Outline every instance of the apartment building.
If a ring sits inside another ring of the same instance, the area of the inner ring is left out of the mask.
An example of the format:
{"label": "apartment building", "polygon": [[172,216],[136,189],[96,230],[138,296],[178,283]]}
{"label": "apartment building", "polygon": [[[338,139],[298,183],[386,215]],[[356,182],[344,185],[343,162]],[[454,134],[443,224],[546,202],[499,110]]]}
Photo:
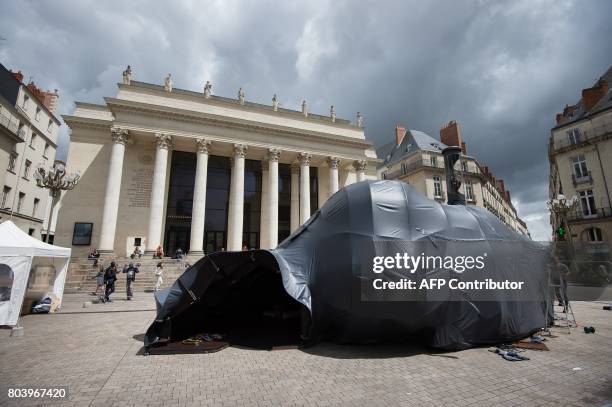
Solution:
{"label": "apartment building", "polygon": [[55,109],[57,105],[57,91],[42,91],[32,81],[24,85],[22,72],[12,72],[0,64],[0,185],[2,189],[0,193],[0,222],[10,219],[24,231],[35,237],[47,239],[46,222],[51,205],[50,191],[38,186],[34,177],[34,173],[39,165],[50,167],[55,159],[60,122],[54,115],[50,108]]}
{"label": "apartment building", "polygon": [[426,196],[441,202],[447,201],[444,167],[444,159],[441,151],[448,146],[460,146],[462,150],[462,157],[457,163],[457,168],[463,179],[462,192],[465,196],[467,204],[482,206],[490,211],[511,228],[524,235],[529,236],[526,224],[519,218],[510,198],[510,193],[506,188],[503,180],[497,180],[487,166],[481,166],[475,158],[467,153],[467,146],[461,137],[459,124],[455,121],[451,121],[442,127],[440,131],[440,141],[421,131],[407,129],[399,125],[396,126],[394,140],[377,149],[377,157],[382,160],[377,169],[378,179],[396,179],[409,183]]}
{"label": "apartment building", "polygon": [[575,197],[578,201],[575,210],[571,211],[565,220],[557,214],[551,213],[551,222],[554,237],[559,240],[565,238],[554,233],[562,226],[568,228],[575,247],[587,249],[591,253],[600,252],[609,255],[609,243],[612,238],[612,199],[611,195],[612,167],[612,92],[609,87],[612,76],[612,66],[592,87],[582,90],[581,99],[574,105],[566,105],[562,112],[556,115],[556,124],[551,130],[548,149],[550,166],[549,195],[552,200],[562,194],[568,198]]}

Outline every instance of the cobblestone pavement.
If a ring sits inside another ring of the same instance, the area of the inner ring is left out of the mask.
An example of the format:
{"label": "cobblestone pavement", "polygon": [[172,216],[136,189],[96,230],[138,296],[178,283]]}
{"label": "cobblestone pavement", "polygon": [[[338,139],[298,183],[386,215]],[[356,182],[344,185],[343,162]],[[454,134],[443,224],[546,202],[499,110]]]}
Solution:
{"label": "cobblestone pavement", "polygon": [[[138,293],[131,303],[119,298],[110,304],[94,304],[89,308],[81,308],[82,302],[90,297],[82,295],[68,295],[61,313],[50,315],[31,315],[23,317],[24,337],[9,337],[9,330],[0,330],[0,384],[4,392],[0,396],[0,405],[156,406],[246,405],[259,406],[294,405],[325,406],[331,405],[362,406],[404,405],[409,406],[434,405],[609,405],[612,401],[612,312],[602,310],[602,303],[575,303],[574,307],[579,324],[596,326],[596,334],[584,334],[580,327],[568,335],[557,327],[555,337],[549,340],[550,352],[526,351],[531,361],[509,362],[483,348],[446,353],[409,345],[347,346],[324,344],[304,350],[295,349],[271,351],[229,348],[214,354],[142,356],[142,335],[154,317],[154,302],[151,293]],[[68,401],[7,400],[6,388],[21,386],[51,387],[66,386],[70,394]]]}

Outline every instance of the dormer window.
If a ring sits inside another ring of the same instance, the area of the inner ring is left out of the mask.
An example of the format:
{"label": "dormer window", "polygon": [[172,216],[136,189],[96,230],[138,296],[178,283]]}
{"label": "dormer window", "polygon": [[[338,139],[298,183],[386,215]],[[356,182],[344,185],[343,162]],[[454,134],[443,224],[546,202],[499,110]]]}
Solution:
{"label": "dormer window", "polygon": [[567,133],[570,145],[574,145],[580,143],[581,139],[581,134],[579,128],[574,128],[576,129],[569,130]]}

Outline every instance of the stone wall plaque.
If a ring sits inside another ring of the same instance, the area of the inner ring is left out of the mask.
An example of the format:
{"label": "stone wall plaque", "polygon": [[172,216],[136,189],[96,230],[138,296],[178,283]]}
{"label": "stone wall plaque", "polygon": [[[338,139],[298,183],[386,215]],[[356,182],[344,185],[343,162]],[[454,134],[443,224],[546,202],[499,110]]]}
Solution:
{"label": "stone wall plaque", "polygon": [[133,170],[130,178],[129,179],[129,184],[127,190],[128,206],[132,208],[149,208],[150,204],[153,174],[153,169],[150,167],[141,167]]}

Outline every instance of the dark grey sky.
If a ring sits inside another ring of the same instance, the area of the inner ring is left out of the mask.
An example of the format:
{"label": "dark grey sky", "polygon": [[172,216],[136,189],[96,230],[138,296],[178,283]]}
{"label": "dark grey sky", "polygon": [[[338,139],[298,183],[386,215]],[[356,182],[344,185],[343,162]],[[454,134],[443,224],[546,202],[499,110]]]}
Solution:
{"label": "dark grey sky", "polygon": [[437,137],[440,126],[453,118],[459,122],[470,153],[491,167],[496,176],[505,180],[521,217],[526,220],[535,239],[547,240],[550,234],[546,209],[548,167],[546,145],[555,115],[566,104],[578,101],[581,89],[592,85],[612,62],[612,2],[608,1],[420,1],[207,1],[161,2],[141,1],[45,1],[8,2],[2,6],[0,17],[0,62],[9,68],[20,69],[44,88],[59,88],[61,97],[60,113],[71,113],[74,100],[102,103],[102,96],[113,96],[125,65],[132,64],[135,79],[162,84],[165,75],[172,72],[175,87],[201,91],[206,80],[212,80],[214,93],[233,97],[241,85],[246,90],[246,99],[268,104],[276,92],[284,106],[297,109],[305,97],[312,112],[326,114],[334,103],[339,117],[354,119],[357,110],[365,113],[367,137],[378,146],[391,139],[396,122]]}

